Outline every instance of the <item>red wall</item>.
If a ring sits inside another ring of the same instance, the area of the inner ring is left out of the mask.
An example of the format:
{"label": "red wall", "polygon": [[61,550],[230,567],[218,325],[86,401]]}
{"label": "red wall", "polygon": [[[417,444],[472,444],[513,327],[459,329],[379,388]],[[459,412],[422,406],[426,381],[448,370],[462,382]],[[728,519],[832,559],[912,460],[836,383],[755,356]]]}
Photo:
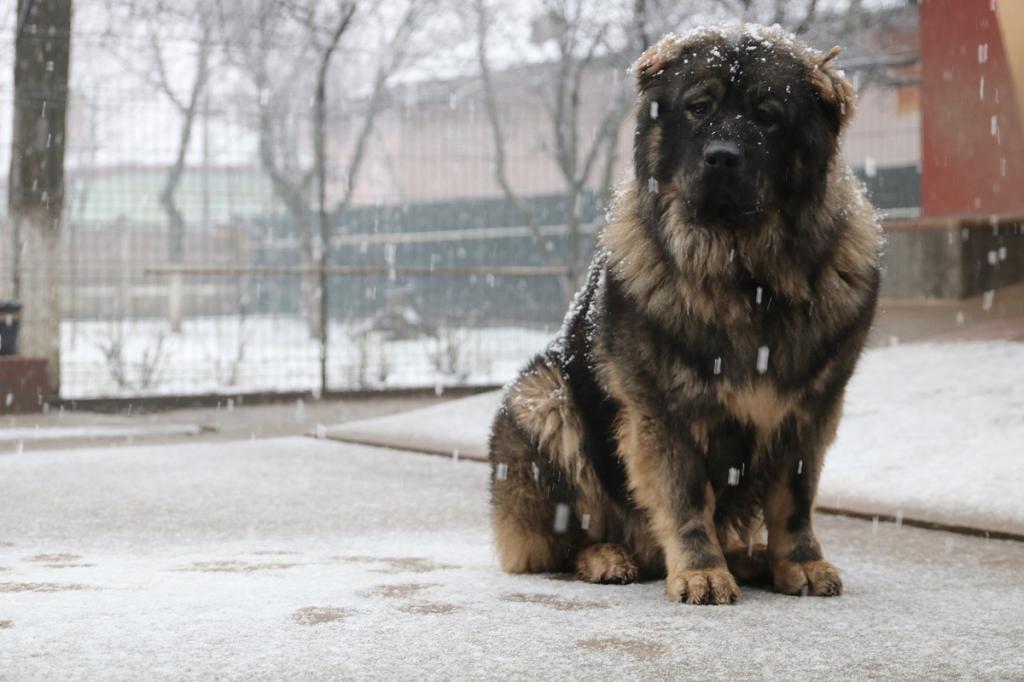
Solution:
{"label": "red wall", "polygon": [[[961,213],[1024,213],[1024,134],[1014,86],[999,25],[999,15],[992,0],[922,0],[920,10],[922,76],[922,211],[925,216]],[[998,0],[1002,2],[1019,2],[1024,0]],[[997,132],[993,136],[993,116]],[[1013,31],[1024,31],[1023,25]]]}

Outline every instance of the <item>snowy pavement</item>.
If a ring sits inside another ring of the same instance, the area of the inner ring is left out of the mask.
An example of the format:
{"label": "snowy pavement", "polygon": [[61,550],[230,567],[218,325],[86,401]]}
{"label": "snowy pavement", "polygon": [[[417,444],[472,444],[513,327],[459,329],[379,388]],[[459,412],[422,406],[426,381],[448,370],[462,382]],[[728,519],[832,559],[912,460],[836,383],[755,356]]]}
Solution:
{"label": "snowy pavement", "polygon": [[848,398],[837,441],[828,455],[821,483],[821,504],[1024,535],[1024,344],[1008,342],[963,343],[906,345],[868,351],[848,390]]}
{"label": "snowy pavement", "polygon": [[[848,388],[845,412],[836,442],[827,456],[819,498],[820,505],[859,513],[1024,535],[1024,343],[987,342],[904,345],[867,350]],[[485,458],[489,423],[500,401],[496,392],[417,410],[341,425],[326,430],[328,438],[450,455],[457,450],[460,457]]]}
{"label": "snowy pavement", "polygon": [[491,391],[481,394],[426,407],[422,409],[380,416],[326,427],[323,431],[324,437],[351,443],[375,445],[438,455],[486,460],[489,429],[502,400],[501,391]]}
{"label": "snowy pavement", "polygon": [[838,599],[795,598],[748,588],[734,607],[691,607],[666,602],[661,585],[595,586],[544,576],[509,576],[499,572],[489,543],[485,465],[311,439],[287,439],[0,455],[0,679],[340,679],[552,679],[955,678],[1018,679],[1023,676],[1024,544],[831,517],[816,519],[827,554],[843,569],[846,594]]}
{"label": "snowy pavement", "polygon": [[315,432],[322,425],[364,420],[379,416],[421,408],[452,399],[429,392],[424,394],[381,394],[323,399],[262,402],[239,397],[223,399],[220,403],[206,407],[154,408],[150,406],[127,405],[113,413],[89,412],[71,405],[41,413],[0,416],[0,454],[27,451],[88,447],[146,445],[224,441],[300,436]]}

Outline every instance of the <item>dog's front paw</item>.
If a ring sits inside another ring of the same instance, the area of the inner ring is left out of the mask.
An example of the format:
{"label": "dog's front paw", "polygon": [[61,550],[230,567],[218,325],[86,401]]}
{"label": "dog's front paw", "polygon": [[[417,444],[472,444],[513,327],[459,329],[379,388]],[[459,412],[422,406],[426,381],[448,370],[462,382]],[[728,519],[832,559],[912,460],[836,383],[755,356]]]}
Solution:
{"label": "dog's front paw", "polygon": [[831,596],[839,596],[842,592],[842,582],[839,571],[827,561],[822,560],[798,563],[794,562],[776,562],[772,567],[775,589],[779,592],[796,595]]}
{"label": "dog's front paw", "polygon": [[608,543],[590,545],[578,555],[576,563],[577,577],[581,580],[594,583],[617,584],[628,584],[636,581],[639,569],[635,559],[625,548],[619,545]]}
{"label": "dog's front paw", "polygon": [[739,589],[735,580],[730,572],[724,568],[701,570],[686,570],[671,574],[666,580],[666,590],[668,598],[672,601],[693,604],[730,604],[735,603],[739,596]]}

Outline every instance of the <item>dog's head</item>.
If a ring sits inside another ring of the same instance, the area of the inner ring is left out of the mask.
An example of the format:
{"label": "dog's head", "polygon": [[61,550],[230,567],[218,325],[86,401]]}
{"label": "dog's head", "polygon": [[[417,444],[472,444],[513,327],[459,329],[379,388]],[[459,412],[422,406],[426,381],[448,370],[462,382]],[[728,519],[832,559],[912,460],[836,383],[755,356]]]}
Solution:
{"label": "dog's head", "polygon": [[853,88],[833,65],[838,47],[824,54],[804,46],[779,29],[747,25],[730,29],[701,30],[680,36],[670,34],[646,51],[633,67],[639,90],[635,152],[635,167],[640,193],[664,193],[677,217],[685,222],[715,229],[749,230],[763,223],[770,214],[821,198],[829,168],[836,154],[839,136],[853,109]]}

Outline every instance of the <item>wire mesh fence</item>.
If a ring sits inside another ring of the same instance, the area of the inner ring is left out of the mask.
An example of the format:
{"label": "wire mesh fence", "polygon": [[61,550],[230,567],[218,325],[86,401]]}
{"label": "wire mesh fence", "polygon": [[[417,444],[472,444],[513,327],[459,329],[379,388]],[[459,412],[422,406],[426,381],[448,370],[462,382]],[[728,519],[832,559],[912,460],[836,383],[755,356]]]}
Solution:
{"label": "wire mesh fence", "polygon": [[[319,291],[319,269],[302,266],[295,239],[286,236],[291,227],[256,217],[209,231],[186,234],[184,264],[168,264],[165,232],[123,219],[108,225],[76,226],[63,234],[62,393],[67,397],[260,391],[320,390],[319,362],[321,342],[309,291]],[[565,303],[558,279],[564,269],[549,265],[538,254],[565,250],[565,226],[542,226],[550,250],[536,247],[535,238],[521,226],[433,229],[410,231],[410,225],[391,222],[379,232],[351,232],[333,239],[326,271],[329,319],[326,347],[328,390],[500,383],[544,343],[559,323]],[[464,220],[476,225],[487,221],[479,203],[463,202]],[[359,208],[349,215],[358,221]]]}
{"label": "wire mesh fence", "polygon": [[[360,98],[331,100],[326,177],[330,239],[321,282],[315,199],[309,177],[308,105],[267,109],[264,98],[284,96],[243,90],[237,67],[227,64],[211,71],[210,86],[196,102],[188,143],[182,146],[183,111],[146,76],[133,73],[123,56],[147,47],[136,35],[101,32],[84,20],[76,27],[68,108],[64,213],[59,245],[61,395],[65,398],[445,386],[502,383],[545,344],[560,323],[569,295],[564,274],[588,260],[608,196],[597,173],[578,196],[565,191],[543,131],[552,125],[533,84],[543,65],[524,75],[512,68],[499,82],[510,175],[532,220],[504,196],[493,174],[494,152],[479,83],[467,77],[392,84],[365,144],[365,162],[352,203],[340,206],[348,182],[346,163],[357,142],[350,133],[361,117]],[[885,207],[906,212],[916,207],[919,122],[913,78],[863,86],[861,113],[846,139],[846,155]],[[166,46],[168,77],[180,99],[196,61],[194,36],[172,36]],[[605,153],[616,178],[627,175],[632,139],[628,114]],[[9,167],[12,91],[0,87],[0,169]],[[606,67],[589,81],[587,101],[601,103],[602,89],[625,78],[620,68]],[[270,167],[262,128],[268,110],[278,116],[276,148],[283,161]],[[327,284],[326,342],[321,339],[316,311],[323,282]],[[591,134],[598,111],[582,112],[584,136]],[[299,202],[281,189],[291,183]],[[327,382],[320,381],[323,356]]]}

